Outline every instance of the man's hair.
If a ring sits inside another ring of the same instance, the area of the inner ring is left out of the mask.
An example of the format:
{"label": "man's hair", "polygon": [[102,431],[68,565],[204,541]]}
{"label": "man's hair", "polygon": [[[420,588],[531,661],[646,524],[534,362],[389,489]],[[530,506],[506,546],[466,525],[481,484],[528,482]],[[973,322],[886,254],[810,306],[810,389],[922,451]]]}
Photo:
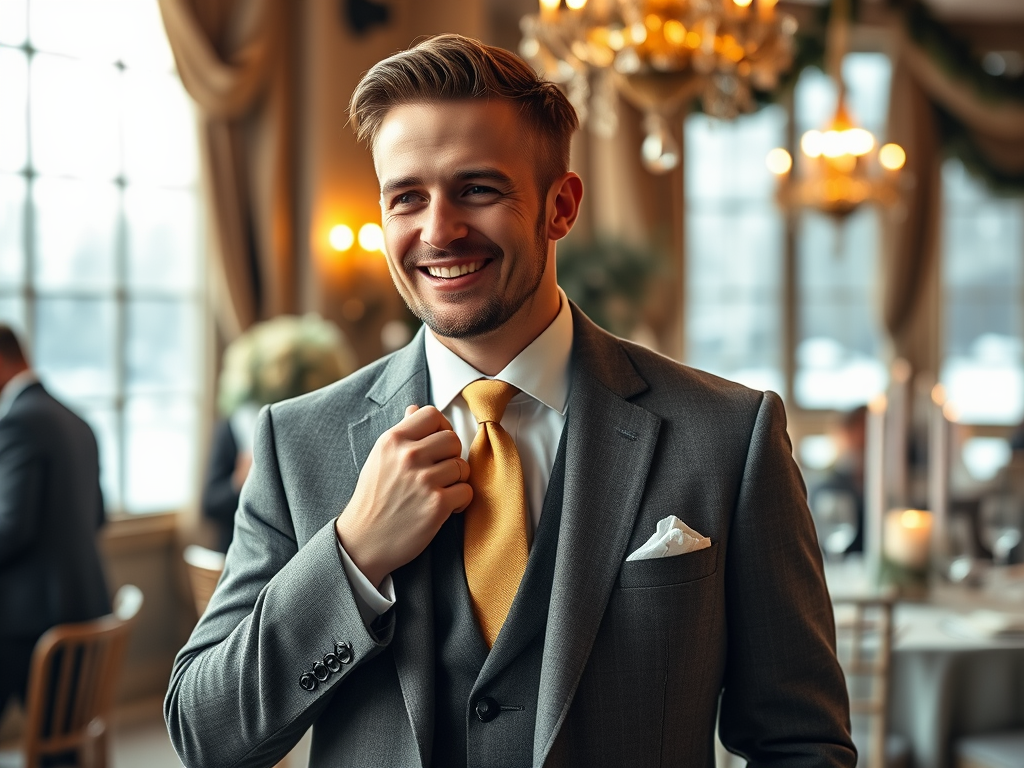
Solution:
{"label": "man's hair", "polygon": [[0,359],[13,363],[22,363],[27,362],[24,352],[18,337],[11,327],[6,324],[0,323]]}
{"label": "man's hair", "polygon": [[568,170],[571,138],[579,125],[576,112],[563,93],[552,83],[542,80],[524,60],[505,50],[457,34],[444,34],[425,39],[410,49],[397,53],[373,66],[361,79],[350,99],[350,118],[358,139],[367,143],[372,150],[379,131],[388,111],[399,105],[421,102],[493,98],[506,100],[518,106],[525,123],[532,127],[537,138],[541,165],[538,169],[539,180],[543,187]]}

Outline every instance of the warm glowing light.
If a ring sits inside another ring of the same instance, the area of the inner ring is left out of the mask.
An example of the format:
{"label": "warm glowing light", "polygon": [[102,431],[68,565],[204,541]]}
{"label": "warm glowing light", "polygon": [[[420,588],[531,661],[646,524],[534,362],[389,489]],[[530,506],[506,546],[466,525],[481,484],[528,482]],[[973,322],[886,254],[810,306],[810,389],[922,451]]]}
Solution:
{"label": "warm glowing light", "polygon": [[612,50],[619,51],[625,46],[626,40],[623,31],[614,29],[609,31],[608,36],[608,45]]}
{"label": "warm glowing light", "polygon": [[801,148],[804,154],[812,158],[820,157],[822,153],[822,134],[816,130],[811,130],[804,133],[801,139]]}
{"label": "warm glowing light", "polygon": [[960,416],[960,410],[951,402],[946,402],[942,408],[942,412],[947,421],[954,423],[959,422]]}
{"label": "warm glowing light", "polygon": [[674,45],[681,45],[686,38],[686,30],[682,23],[674,19],[664,22],[663,33],[665,40]]}
{"label": "warm glowing light", "polygon": [[868,131],[862,128],[853,128],[844,132],[847,153],[856,156],[862,156],[867,154],[873,149],[875,141],[873,135]]}
{"label": "warm glowing light", "polygon": [[751,0],[733,0],[734,4],[738,7],[743,8],[749,7],[751,3]]}
{"label": "warm glowing light", "polygon": [[656,14],[648,14],[645,18],[645,23],[648,29],[652,31],[656,31],[662,27],[662,18]]}
{"label": "warm glowing light", "polygon": [[551,10],[556,10],[559,8],[561,0],[540,0],[540,5],[542,9]]}
{"label": "warm glowing light", "polygon": [[647,29],[643,23],[638,22],[635,23],[629,28],[630,32],[630,37],[633,43],[637,44],[641,44],[645,42],[647,38]]}
{"label": "warm glowing light", "polygon": [[843,133],[845,132],[834,130],[829,130],[822,133],[821,144],[821,154],[829,158],[836,158],[847,153]]}
{"label": "warm glowing light", "polygon": [[901,169],[906,161],[906,152],[897,144],[890,143],[882,146],[879,151],[879,162],[886,170],[895,171]]}
{"label": "warm glowing light", "polygon": [[352,248],[355,241],[355,237],[352,229],[348,225],[340,224],[335,226],[330,230],[329,237],[329,241],[332,248],[339,252],[347,251]]}
{"label": "warm glowing light", "polygon": [[945,387],[940,383],[936,383],[931,390],[931,400],[937,405],[941,406],[945,404],[947,400],[947,395]]}
{"label": "warm glowing light", "polygon": [[361,248],[366,251],[384,251],[384,238],[382,230],[378,224],[372,223],[366,223],[360,229],[358,235],[358,241]]}
{"label": "warm glowing light", "polygon": [[566,0],[567,7],[571,10],[581,10],[586,4],[588,0]]}
{"label": "warm glowing light", "polygon": [[685,42],[686,46],[692,49],[697,49],[701,45],[702,39],[699,33],[692,31],[686,34]]}
{"label": "warm glowing light", "polygon": [[921,528],[931,525],[931,512],[912,509],[908,509],[903,511],[900,517],[900,523],[905,528]]}
{"label": "warm glowing light", "polygon": [[766,164],[770,172],[776,175],[782,175],[788,173],[792,167],[792,158],[789,152],[782,148],[774,148],[766,156]]}
{"label": "warm glowing light", "polygon": [[886,412],[887,408],[887,398],[885,394],[879,394],[868,403],[868,408],[871,413],[882,414]]}

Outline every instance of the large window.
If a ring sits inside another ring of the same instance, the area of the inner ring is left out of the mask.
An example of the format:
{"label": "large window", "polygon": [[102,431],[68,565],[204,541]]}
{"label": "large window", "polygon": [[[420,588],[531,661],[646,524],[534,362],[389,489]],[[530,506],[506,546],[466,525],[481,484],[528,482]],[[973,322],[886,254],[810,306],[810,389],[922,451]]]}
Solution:
{"label": "large window", "polygon": [[961,421],[971,424],[1016,425],[1024,418],[1024,319],[1021,306],[1024,299],[1024,201],[1019,198],[999,198],[987,190],[982,182],[971,177],[958,160],[950,159],[943,167],[943,328],[944,346],[941,379]]}
{"label": "large window", "polygon": [[154,0],[0,0],[0,319],[21,329],[44,385],[92,424],[101,445],[102,482],[109,510],[135,512],[175,509],[193,496],[202,358],[202,238],[197,181],[196,135],[193,111],[178,79]]}
{"label": "large window", "polygon": [[[775,180],[763,162],[770,148],[785,145],[788,121],[794,120],[794,135],[826,125],[835,113],[837,93],[833,82],[817,69],[806,69],[797,83],[791,115],[779,106],[725,124],[702,115],[690,115],[685,125],[687,268],[686,359],[691,364],[757,388],[772,388],[804,410],[846,410],[866,402],[886,387],[887,379],[876,302],[879,238],[878,212],[869,206],[840,221],[814,212],[800,212],[794,219],[793,253],[786,253],[785,218],[775,204]],[[846,55],[843,68],[849,111],[860,124],[883,137],[887,109],[890,62],[883,54],[861,53]],[[786,323],[785,295],[794,296],[792,326]],[[787,272],[793,275],[791,286],[785,283]]]}

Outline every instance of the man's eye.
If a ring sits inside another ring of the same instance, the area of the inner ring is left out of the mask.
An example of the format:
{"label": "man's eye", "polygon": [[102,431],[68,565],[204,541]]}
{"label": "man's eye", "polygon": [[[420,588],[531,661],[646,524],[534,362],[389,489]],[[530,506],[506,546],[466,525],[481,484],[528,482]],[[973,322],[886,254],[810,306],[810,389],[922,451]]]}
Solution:
{"label": "man's eye", "polygon": [[407,205],[416,202],[416,195],[413,193],[404,193],[394,198],[392,205]]}
{"label": "man's eye", "polygon": [[487,195],[496,193],[496,190],[490,187],[482,185],[472,185],[466,190],[466,194],[471,195]]}

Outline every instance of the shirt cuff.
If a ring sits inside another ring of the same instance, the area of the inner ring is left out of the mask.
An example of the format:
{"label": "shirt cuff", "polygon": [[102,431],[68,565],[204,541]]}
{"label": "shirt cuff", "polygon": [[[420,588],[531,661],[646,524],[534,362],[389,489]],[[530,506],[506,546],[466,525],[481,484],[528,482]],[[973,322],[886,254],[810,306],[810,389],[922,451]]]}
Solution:
{"label": "shirt cuff", "polygon": [[347,577],[352,588],[359,611],[364,624],[368,629],[374,620],[388,611],[396,603],[392,578],[390,574],[385,577],[378,590],[359,569],[340,543],[336,538],[338,551]]}

